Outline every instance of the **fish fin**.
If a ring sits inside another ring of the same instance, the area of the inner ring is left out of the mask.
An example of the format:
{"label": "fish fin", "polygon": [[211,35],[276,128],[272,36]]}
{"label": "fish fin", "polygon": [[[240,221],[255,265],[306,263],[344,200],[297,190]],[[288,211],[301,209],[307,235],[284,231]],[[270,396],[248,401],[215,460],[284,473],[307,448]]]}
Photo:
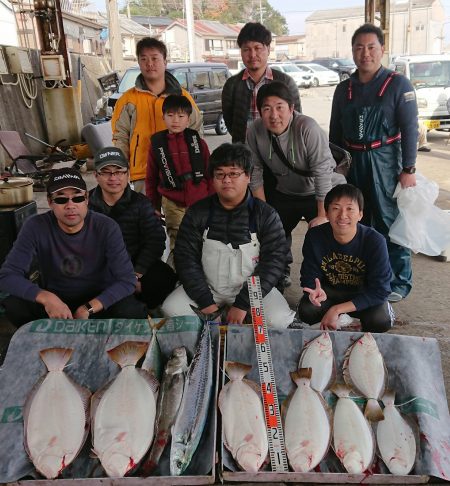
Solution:
{"label": "fish fin", "polygon": [[30,409],[35,396],[39,388],[45,379],[47,375],[46,374],[39,378],[39,379],[32,388],[25,401],[22,414],[23,414],[24,430],[24,434],[23,441],[25,450],[31,460],[31,454],[27,442],[27,427]]}
{"label": "fish fin", "polygon": [[243,379],[242,381],[252,388],[258,395],[261,399],[262,401],[261,387],[259,384],[251,380],[247,379]]}
{"label": "fish fin", "polygon": [[160,385],[158,381],[154,375],[150,372],[137,368],[138,373],[143,377],[148,384],[155,396],[155,405],[158,397],[159,387]]}
{"label": "fish fin", "polygon": [[158,331],[165,325],[168,320],[167,316],[166,318],[159,319],[159,322],[154,324],[154,329],[156,329]]}
{"label": "fish fin", "polygon": [[72,348],[55,348],[50,348],[44,349],[39,352],[41,358],[44,362],[49,372],[52,371],[62,371],[71,357],[73,352]]}
{"label": "fish fin", "polygon": [[342,398],[349,397],[352,390],[348,385],[340,383],[334,383],[331,388],[330,386],[330,391],[332,392],[340,398]]}
{"label": "fish fin", "polygon": [[348,386],[353,387],[353,382],[352,382],[349,370],[349,361],[350,355],[356,343],[353,343],[346,351],[344,355],[344,358],[342,366],[342,372],[344,381]]}
{"label": "fish fin", "polygon": [[312,375],[312,368],[301,368],[296,371],[290,373],[291,378],[294,382],[294,383],[298,384],[299,380],[303,379],[307,379],[310,380]]}
{"label": "fish fin", "polygon": [[377,422],[383,420],[384,420],[384,415],[380,405],[376,399],[370,399],[370,397],[367,401],[366,407],[365,408],[364,415],[369,421],[373,422]]}
{"label": "fish fin", "polygon": [[144,341],[127,341],[120,344],[114,348],[107,351],[107,352],[111,359],[115,362],[122,368],[126,366],[135,366],[137,362],[140,360],[147,350],[149,343]]}
{"label": "fish fin", "polygon": [[90,422],[91,428],[92,442],[94,441],[95,419],[96,412],[99,404],[102,398],[106,391],[107,391],[114,381],[115,377],[100,388],[91,396],[90,407]]}
{"label": "fish fin", "polygon": [[225,371],[229,379],[233,381],[241,380],[252,370],[252,366],[244,363],[228,361],[225,361],[224,365]]}

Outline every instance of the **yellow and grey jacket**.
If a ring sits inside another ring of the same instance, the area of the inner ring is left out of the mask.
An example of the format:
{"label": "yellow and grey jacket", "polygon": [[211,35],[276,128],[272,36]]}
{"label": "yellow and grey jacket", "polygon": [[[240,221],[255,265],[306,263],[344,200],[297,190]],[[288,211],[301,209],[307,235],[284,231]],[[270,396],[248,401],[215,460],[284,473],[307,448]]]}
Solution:
{"label": "yellow and grey jacket", "polygon": [[202,131],[202,116],[190,94],[180,86],[175,77],[166,70],[165,75],[166,90],[159,97],[149,91],[141,74],[137,77],[135,86],[127,91],[118,99],[113,113],[112,122],[113,142],[116,147],[120,148],[129,159],[130,163],[130,181],[144,179],[146,175],[146,169],[150,144],[150,138],[153,134],[166,128],[163,118],[162,107],[165,97],[171,94],[183,95],[187,97],[193,106],[189,127],[198,131]]}

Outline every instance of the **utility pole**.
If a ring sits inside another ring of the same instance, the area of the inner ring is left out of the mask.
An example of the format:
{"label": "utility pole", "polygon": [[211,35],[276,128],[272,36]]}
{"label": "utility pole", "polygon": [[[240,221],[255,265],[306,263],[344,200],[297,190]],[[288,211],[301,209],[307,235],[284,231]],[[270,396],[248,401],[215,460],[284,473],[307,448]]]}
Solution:
{"label": "utility pole", "polygon": [[108,15],[108,31],[111,60],[111,66],[113,71],[123,71],[123,55],[121,35],[117,0],[106,0],[106,4]]}
{"label": "utility pole", "polygon": [[186,19],[187,25],[188,48],[189,52],[189,62],[195,62],[196,60],[195,46],[194,25],[193,7],[192,0],[185,0]]}

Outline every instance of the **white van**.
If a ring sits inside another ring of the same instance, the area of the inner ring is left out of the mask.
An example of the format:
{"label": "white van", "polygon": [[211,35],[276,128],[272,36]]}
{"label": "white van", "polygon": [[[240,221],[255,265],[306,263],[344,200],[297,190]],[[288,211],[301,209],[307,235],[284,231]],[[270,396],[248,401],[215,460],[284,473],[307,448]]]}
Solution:
{"label": "white van", "polygon": [[428,129],[450,129],[450,113],[448,107],[448,101],[450,98],[450,55],[443,55],[430,54],[426,55],[414,55],[397,57],[394,62],[394,69],[409,78],[416,90],[419,116]]}

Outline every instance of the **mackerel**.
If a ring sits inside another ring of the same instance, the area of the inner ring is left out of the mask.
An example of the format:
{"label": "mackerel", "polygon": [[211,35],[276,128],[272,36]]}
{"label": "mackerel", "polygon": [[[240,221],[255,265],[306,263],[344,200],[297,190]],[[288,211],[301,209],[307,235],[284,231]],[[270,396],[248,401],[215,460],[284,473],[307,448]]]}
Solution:
{"label": "mackerel", "polygon": [[213,374],[213,367],[211,337],[208,323],[205,322],[195,354],[189,367],[180,408],[174,425],[172,429],[172,439],[170,455],[170,474],[176,476],[181,475],[189,465],[200,441],[207,419],[212,392]]}

